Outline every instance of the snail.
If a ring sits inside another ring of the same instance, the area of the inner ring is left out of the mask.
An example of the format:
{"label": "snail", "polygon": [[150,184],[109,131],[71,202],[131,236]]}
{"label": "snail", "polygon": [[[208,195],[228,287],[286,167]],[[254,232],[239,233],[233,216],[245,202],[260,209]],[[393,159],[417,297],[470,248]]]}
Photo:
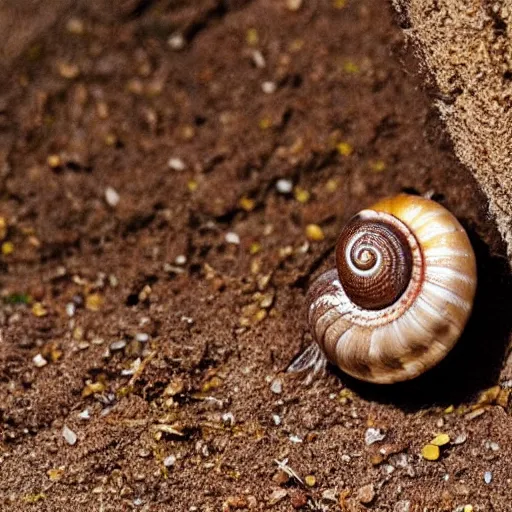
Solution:
{"label": "snail", "polygon": [[307,294],[308,319],[316,344],[312,346],[293,363],[290,372],[313,366],[317,371],[328,360],[353,377],[375,383],[393,383],[414,378],[440,362],[452,348],[460,336],[471,313],[477,283],[475,255],[466,232],[453,214],[435,201],[423,197],[402,194],[380,201],[355,215],[343,229],[336,246],[336,269],[329,270],[314,281]]}

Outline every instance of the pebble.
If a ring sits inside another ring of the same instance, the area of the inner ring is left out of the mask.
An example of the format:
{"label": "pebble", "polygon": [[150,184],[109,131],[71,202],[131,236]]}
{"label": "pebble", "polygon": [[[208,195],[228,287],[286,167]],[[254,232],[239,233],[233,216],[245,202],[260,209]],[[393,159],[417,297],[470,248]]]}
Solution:
{"label": "pebble", "polygon": [[235,422],[235,420],[234,416],[232,412],[227,412],[229,413],[224,413],[222,416],[222,420],[223,422],[232,426]]}
{"label": "pebble", "polygon": [[484,474],[484,480],[486,484],[490,484],[492,480],[493,477],[492,472],[488,471],[487,470]]}
{"label": "pebble", "polygon": [[399,500],[395,505],[393,512],[410,512],[411,508],[411,502],[407,500]]}
{"label": "pebble", "polygon": [[178,265],[182,265],[186,264],[187,260],[186,256],[184,255],[178,255],[175,259],[175,264]]}
{"label": "pebble", "polygon": [[186,42],[185,39],[182,34],[178,33],[177,33],[170,36],[167,41],[168,44],[171,49],[176,51],[181,50],[185,47]]}
{"label": "pebble", "polygon": [[290,495],[290,502],[293,508],[296,509],[300,509],[306,506],[308,500],[307,496],[303,491],[299,490],[294,490]]}
{"label": "pebble", "polygon": [[357,499],[363,504],[368,504],[372,502],[374,500],[375,496],[375,492],[374,485],[372,484],[367,484],[359,489],[357,493]]}
{"label": "pebble", "polygon": [[324,240],[325,236],[322,229],[319,225],[315,224],[309,224],[306,226],[305,233],[307,238],[311,241],[320,241]]}
{"label": "pebble", "polygon": [[185,170],[186,166],[183,160],[179,158],[170,158],[168,161],[168,167],[176,171],[181,171]]}
{"label": "pebble", "polygon": [[303,439],[296,435],[290,435],[289,438],[289,440],[293,443],[297,444],[298,443],[302,443],[303,441]]}
{"label": "pebble", "polygon": [[79,413],[78,416],[81,420],[89,420],[90,418],[90,413],[88,409],[85,409]]}
{"label": "pebble", "polygon": [[337,493],[336,489],[326,489],[326,490],[322,492],[322,499],[326,500],[327,501],[337,502]]}
{"label": "pebble", "polygon": [[149,335],[146,333],[137,333],[135,336],[136,341],[143,343],[147,342],[149,339]]}
{"label": "pebble", "polygon": [[297,11],[301,8],[303,1],[304,0],[286,0],[286,6],[288,10],[293,11]]}
{"label": "pebble", "polygon": [[253,61],[257,68],[261,68],[259,69],[265,68],[266,64],[265,58],[263,57],[262,53],[258,50],[254,50],[252,54],[252,57]]}
{"label": "pebble", "polygon": [[279,426],[281,423],[281,417],[279,415],[275,414],[273,414],[272,417],[273,421],[276,426]]}
{"label": "pebble", "polygon": [[288,493],[287,490],[283,489],[275,489],[271,494],[268,499],[269,505],[273,505],[277,503],[286,497]]}
{"label": "pebble", "polygon": [[386,434],[381,431],[380,429],[372,428],[368,428],[365,433],[365,443],[368,447],[369,446],[377,442],[379,442],[385,439],[386,435]]}
{"label": "pebble", "polygon": [[118,193],[114,188],[109,186],[105,190],[105,199],[108,205],[112,207],[116,207],[120,201],[120,197]]}
{"label": "pebble", "polygon": [[73,317],[76,311],[76,307],[74,303],[67,303],[66,306],[66,313],[69,317]]}
{"label": "pebble", "polygon": [[64,425],[62,432],[62,434],[65,440],[68,444],[72,446],[76,444],[77,440],[78,439],[76,434],[66,425]]}
{"label": "pebble", "polygon": [[118,340],[120,341],[116,341],[110,344],[110,350],[114,351],[121,350],[126,346],[126,341],[124,340]]}
{"label": "pebble", "polygon": [[278,394],[282,393],[282,388],[283,388],[282,384],[282,380],[278,378],[275,378],[272,382],[270,388],[270,389],[273,393]]}
{"label": "pebble", "polygon": [[264,81],[261,86],[264,93],[267,94],[272,94],[277,90],[277,86],[275,82],[269,81]]}
{"label": "pebble", "polygon": [[459,445],[465,443],[467,439],[467,434],[464,432],[460,434],[456,436],[457,437],[453,440],[453,444],[455,445]]}
{"label": "pebble", "polygon": [[37,355],[33,357],[33,362],[35,366],[39,368],[43,367],[47,364],[47,360],[40,354],[37,354]]}
{"label": "pebble", "polygon": [[225,236],[225,241],[228,243],[238,245],[240,244],[240,238],[238,234],[234,232],[227,232]]}
{"label": "pebble", "polygon": [[283,179],[279,179],[276,183],[276,188],[279,193],[284,194],[288,194],[292,192],[293,188],[293,184],[291,180]]}
{"label": "pebble", "polygon": [[172,467],[176,462],[176,456],[172,455],[168,455],[164,460],[163,463],[165,467]]}

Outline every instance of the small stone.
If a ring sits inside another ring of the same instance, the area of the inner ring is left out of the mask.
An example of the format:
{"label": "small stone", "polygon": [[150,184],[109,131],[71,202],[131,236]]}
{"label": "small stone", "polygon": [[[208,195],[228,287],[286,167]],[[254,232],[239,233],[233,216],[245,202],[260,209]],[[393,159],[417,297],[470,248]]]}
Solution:
{"label": "small stone", "polygon": [[165,467],[171,467],[175,465],[176,461],[176,456],[172,455],[168,455],[164,460],[163,463]]}
{"label": "small stone", "polygon": [[305,482],[308,487],[312,487],[315,486],[316,482],[316,477],[313,475],[307,475],[304,479]]}
{"label": "small stone", "polygon": [[282,380],[279,378],[275,378],[272,382],[270,388],[271,391],[276,394],[280,394],[282,391]]}
{"label": "small stone", "polygon": [[122,350],[126,345],[126,341],[124,340],[118,340],[120,341],[116,341],[110,344],[110,350],[115,351]]}
{"label": "small stone", "polygon": [[279,415],[275,414],[273,414],[272,417],[273,421],[276,426],[279,426],[281,423],[281,417]]}
{"label": "small stone", "polygon": [[321,227],[316,224],[308,224],[306,227],[305,234],[306,232],[306,237],[311,241],[320,241],[324,240],[325,236]]}
{"label": "small stone", "polygon": [[69,63],[63,62],[58,65],[58,70],[61,77],[68,79],[73,79],[79,76],[80,72],[80,68],[75,64],[73,63]]}
{"label": "small stone", "polygon": [[65,425],[64,426],[62,432],[62,434],[66,442],[70,445],[75,445],[77,441],[77,435],[70,428]]}
{"label": "small stone", "polygon": [[66,306],[66,312],[67,316],[72,317],[74,316],[76,311],[76,307],[74,303],[67,303]]}
{"label": "small stone", "polygon": [[300,509],[306,506],[308,500],[307,496],[303,491],[299,490],[295,490],[290,492],[290,502],[293,508],[296,509]]}
{"label": "small stone", "polygon": [[301,8],[303,1],[304,0],[286,0],[286,6],[288,10],[293,11],[297,11]]}
{"label": "small stone", "polygon": [[79,413],[78,416],[81,420],[89,420],[90,418],[90,413],[88,409],[85,409]]}
{"label": "small stone", "polygon": [[120,201],[120,197],[118,193],[114,188],[109,186],[105,190],[105,199],[108,205],[112,207],[116,207]]}
{"label": "small stone", "polygon": [[42,317],[47,315],[47,311],[43,304],[39,302],[37,302],[33,304],[32,309],[32,313],[37,317]]}
{"label": "small stone", "polygon": [[185,265],[187,261],[187,259],[185,255],[178,255],[175,259],[175,264],[178,265]]}
{"label": "small stone", "polygon": [[386,434],[381,431],[380,429],[376,428],[368,428],[365,433],[365,443],[368,447],[369,446],[377,442],[379,442],[385,439],[386,435]]}
{"label": "small stone", "polygon": [[273,491],[269,497],[268,502],[270,506],[274,505],[286,497],[288,493],[287,490],[283,489],[277,489]]}
{"label": "small stone", "polygon": [[487,470],[484,474],[484,481],[486,484],[490,484],[492,480],[493,477],[492,472],[488,471]]}
{"label": "small stone", "polygon": [[41,354],[37,354],[37,355],[33,357],[33,362],[36,367],[40,368],[45,366],[46,364],[47,366],[47,361]]}
{"label": "small stone", "polygon": [[440,447],[445,445],[449,443],[450,439],[449,435],[445,434],[439,434],[429,443],[431,444]]}
{"label": "small stone", "polygon": [[275,82],[270,81],[266,81],[261,84],[262,91],[266,94],[272,94],[277,90],[277,86]]}
{"label": "small stone", "polygon": [[464,432],[460,434],[456,436],[457,437],[453,440],[453,444],[455,445],[459,445],[465,443],[467,439],[467,434]]}
{"label": "small stone", "polygon": [[179,158],[170,158],[168,161],[168,167],[176,171],[181,171],[185,170],[186,166],[183,160]]}
{"label": "small stone", "polygon": [[252,58],[254,63],[256,67],[260,69],[265,68],[266,64],[265,58],[264,57],[262,53],[258,50],[254,50],[252,54]]}
{"label": "small stone", "polygon": [[227,232],[225,236],[225,241],[228,243],[238,245],[240,244],[240,238],[238,234],[234,232]]}
{"label": "small stone", "polygon": [[290,435],[289,438],[290,441],[295,444],[302,443],[303,441],[304,440],[300,437],[296,435]]}
{"label": "small stone", "polygon": [[434,461],[438,460],[440,455],[440,450],[438,446],[430,444],[427,444],[422,448],[421,453],[422,457],[427,460]]}
{"label": "small stone", "polygon": [[280,486],[282,486],[288,483],[290,479],[290,475],[284,471],[282,470],[278,470],[273,476],[272,478],[273,482]]}
{"label": "small stone", "polygon": [[463,512],[473,512],[474,510],[473,506],[470,504],[466,505],[465,505],[463,509]]}
{"label": "small stone", "polygon": [[276,188],[279,193],[284,194],[288,194],[292,192],[293,188],[293,184],[291,180],[283,179],[279,179],[276,183]]}
{"label": "small stone", "polygon": [[14,244],[10,241],[6,241],[1,245],[2,254],[7,256],[8,255],[12,254],[14,251]]}
{"label": "small stone", "polygon": [[83,21],[78,18],[70,18],[66,24],[66,30],[70,33],[77,35],[80,35],[84,33],[84,25]]}
{"label": "small stone", "polygon": [[337,493],[336,489],[327,489],[322,492],[322,499],[327,500],[325,501],[337,502]]}
{"label": "small stone", "polygon": [[104,302],[104,299],[100,294],[96,293],[92,293],[86,297],[85,305],[87,310],[94,311],[99,311]]}
{"label": "small stone", "polygon": [[349,143],[345,142],[341,142],[336,145],[336,148],[341,156],[349,156],[352,154],[353,150],[352,146]]}
{"label": "small stone", "polygon": [[375,497],[375,493],[374,486],[373,484],[367,484],[359,489],[356,496],[359,501],[363,504],[369,504],[373,501]]}
{"label": "small stone", "polygon": [[396,503],[394,509],[393,507],[393,512],[410,512],[411,508],[411,502],[407,500],[401,500]]}
{"label": "small stone", "polygon": [[226,424],[231,426],[234,425],[235,421],[235,419],[233,413],[229,412],[228,413],[224,413],[222,416],[222,421]]}
{"label": "small stone", "polygon": [[295,187],[294,194],[295,199],[300,203],[305,204],[303,203],[307,203],[310,198],[310,192],[306,190],[301,187]]}
{"label": "small stone", "polygon": [[60,156],[56,154],[52,154],[47,157],[47,165],[53,169],[60,167],[62,165],[62,161]]}
{"label": "small stone", "polygon": [[172,35],[168,38],[167,43],[171,49],[177,51],[182,50],[185,46],[186,42],[184,37],[181,33],[177,33]]}

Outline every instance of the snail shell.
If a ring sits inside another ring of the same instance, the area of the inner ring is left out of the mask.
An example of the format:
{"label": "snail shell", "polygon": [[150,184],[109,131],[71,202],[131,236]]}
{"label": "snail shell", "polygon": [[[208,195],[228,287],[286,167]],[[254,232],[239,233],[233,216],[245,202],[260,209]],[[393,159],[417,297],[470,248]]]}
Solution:
{"label": "snail shell", "polygon": [[471,312],[476,286],[476,261],[468,236],[456,218],[446,209],[437,203],[426,198],[402,194],[381,201],[359,213],[350,220],[339,237],[336,249],[337,269],[327,271],[314,282],[308,293],[309,323],[317,343],[327,358],[345,372],[359,379],[376,383],[391,383],[414,378],[436,364],[445,357],[460,336]]}

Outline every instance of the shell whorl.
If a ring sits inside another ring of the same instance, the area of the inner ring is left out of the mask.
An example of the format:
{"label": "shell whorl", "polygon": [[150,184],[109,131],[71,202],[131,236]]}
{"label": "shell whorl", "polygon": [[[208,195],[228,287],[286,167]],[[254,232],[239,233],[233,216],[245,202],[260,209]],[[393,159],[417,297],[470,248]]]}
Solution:
{"label": "shell whorl", "polygon": [[329,360],[354,377],[377,383],[390,383],[413,378],[438,363],[451,349],[459,337],[471,312],[476,286],[476,265],[474,253],[466,233],[455,217],[438,203],[424,198],[402,194],[382,201],[356,215],[346,226],[337,244],[336,257],[338,270],[334,269],[323,274],[313,284],[308,292],[309,322],[317,342]]}

